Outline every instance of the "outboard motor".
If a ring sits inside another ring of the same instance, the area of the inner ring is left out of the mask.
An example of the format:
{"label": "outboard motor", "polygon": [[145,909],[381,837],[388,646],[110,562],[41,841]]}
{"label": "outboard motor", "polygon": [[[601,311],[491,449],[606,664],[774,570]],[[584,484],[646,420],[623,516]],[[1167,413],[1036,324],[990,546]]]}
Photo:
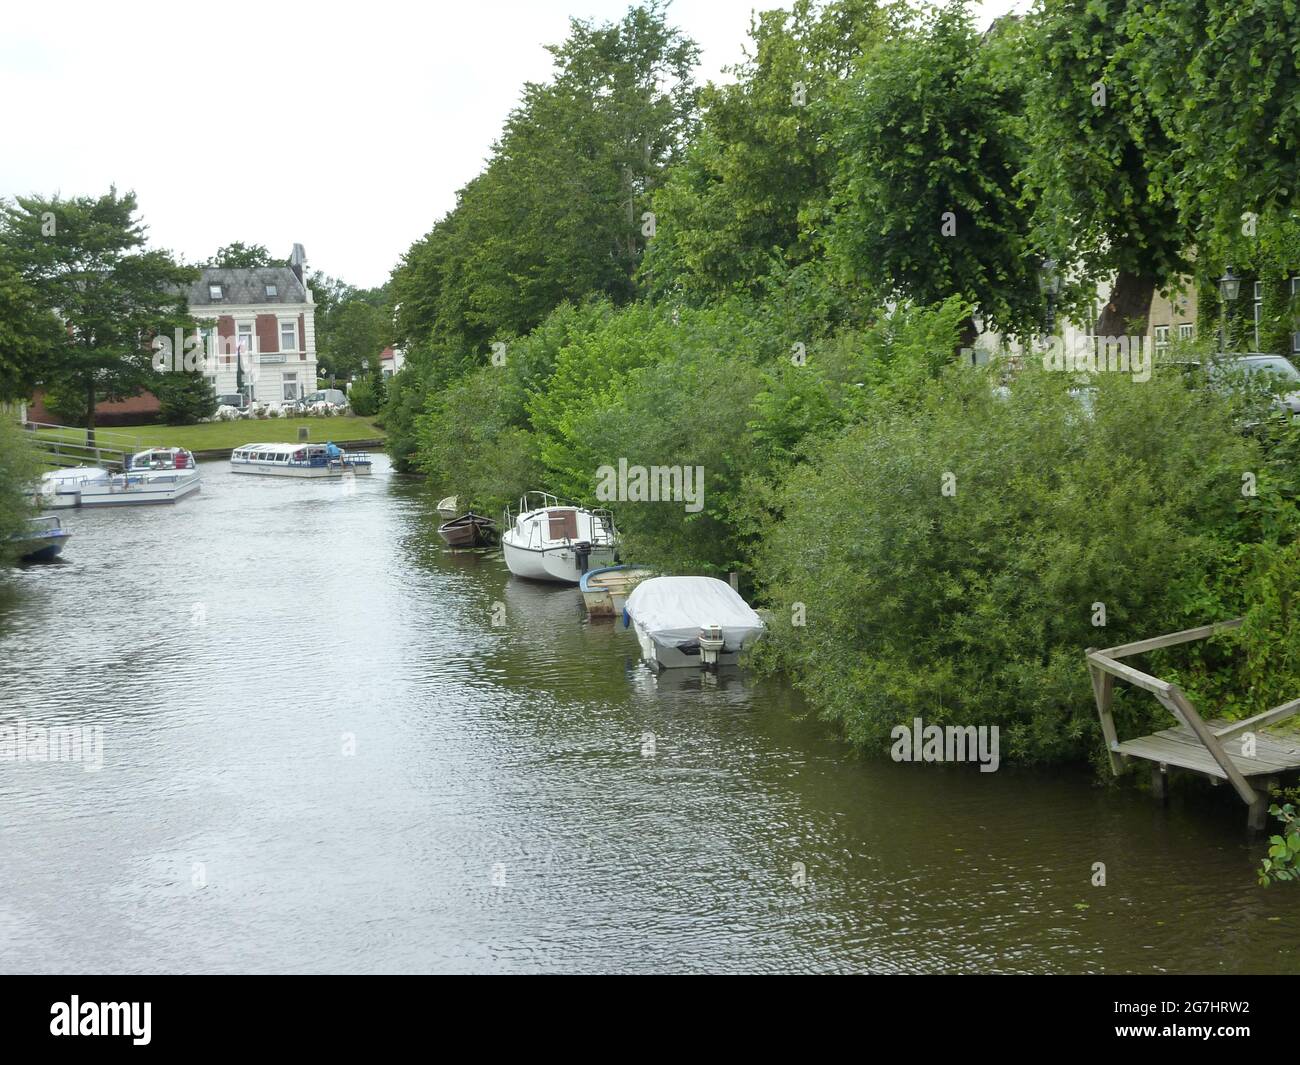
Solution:
{"label": "outboard motor", "polygon": [[575,559],[579,574],[585,574],[589,568],[589,563],[592,547],[591,542],[582,542],[574,543]]}

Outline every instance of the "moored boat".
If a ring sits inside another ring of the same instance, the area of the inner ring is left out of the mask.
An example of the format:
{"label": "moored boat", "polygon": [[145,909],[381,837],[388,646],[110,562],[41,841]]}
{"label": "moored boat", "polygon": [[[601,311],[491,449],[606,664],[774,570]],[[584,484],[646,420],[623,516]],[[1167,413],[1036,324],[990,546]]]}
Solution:
{"label": "moored boat", "polygon": [[453,519],[459,514],[458,501],[458,497],[453,495],[445,497],[438,502],[437,507],[440,516],[446,519]]}
{"label": "moored boat", "polygon": [[366,452],[350,453],[329,442],[322,444],[309,444],[281,442],[247,444],[232,451],[230,461],[231,472],[236,473],[304,478],[342,478],[349,475],[364,476],[372,473],[372,460]]}
{"label": "moored boat", "polygon": [[81,466],[49,471],[42,475],[37,500],[41,506],[51,509],[63,508],[135,505],[173,503],[199,490],[201,486],[200,476],[190,455],[190,466],[184,467],[129,469],[118,475],[100,467]]}
{"label": "moored boat", "polygon": [[12,538],[18,545],[20,562],[38,562],[51,561],[60,554],[71,533],[63,527],[59,518],[55,516],[45,516],[29,520],[29,528],[26,532],[17,534]]}
{"label": "moored boat", "polygon": [[658,668],[706,667],[737,664],[740,654],[760,639],[766,629],[763,620],[727,582],[704,576],[653,577],[640,582],[629,596],[623,612],[624,624],[633,626],[645,660]]}
{"label": "moored boat", "polygon": [[589,615],[593,617],[616,617],[621,614],[630,591],[640,582],[653,576],[653,571],[628,564],[593,569],[581,575],[579,584],[584,603]]}
{"label": "moored boat", "polygon": [[563,502],[550,493],[532,492],[521,498],[517,515],[508,508],[503,523],[506,528],[501,541],[506,564],[512,574],[530,579],[572,583],[578,583],[582,574],[588,570],[612,565],[616,560],[617,536],[612,517],[606,509],[589,510],[572,503]]}
{"label": "moored boat", "polygon": [[438,533],[450,547],[477,547],[488,546],[496,541],[497,523],[493,519],[478,515],[470,511],[438,526]]}

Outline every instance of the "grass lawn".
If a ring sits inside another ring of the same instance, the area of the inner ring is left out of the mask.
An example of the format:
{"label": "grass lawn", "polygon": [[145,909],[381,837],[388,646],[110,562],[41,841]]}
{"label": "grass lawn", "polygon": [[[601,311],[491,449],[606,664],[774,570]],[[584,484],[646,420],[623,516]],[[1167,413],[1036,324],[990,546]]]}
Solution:
{"label": "grass lawn", "polygon": [[[308,428],[310,442],[380,439],[385,435],[372,419],[354,416],[331,417],[247,419],[182,426],[151,425],[104,428],[96,431],[97,441],[101,447],[125,450],[136,450],[152,446],[176,446],[195,451],[236,447],[253,442],[297,442],[299,426]],[[64,439],[79,443],[85,443],[85,430],[40,430],[40,437],[48,439]]]}

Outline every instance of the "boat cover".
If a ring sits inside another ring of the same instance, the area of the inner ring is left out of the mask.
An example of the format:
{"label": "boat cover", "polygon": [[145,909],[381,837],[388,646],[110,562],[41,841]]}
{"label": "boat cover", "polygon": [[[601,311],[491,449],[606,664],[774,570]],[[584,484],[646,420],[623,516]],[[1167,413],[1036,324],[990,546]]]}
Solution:
{"label": "boat cover", "polygon": [[671,576],[650,578],[638,584],[626,601],[625,614],[635,622],[656,642],[666,646],[675,646],[697,640],[701,628],[710,625],[720,625],[726,651],[741,650],[754,642],[764,630],[763,620],[728,583],[715,578],[699,576]]}

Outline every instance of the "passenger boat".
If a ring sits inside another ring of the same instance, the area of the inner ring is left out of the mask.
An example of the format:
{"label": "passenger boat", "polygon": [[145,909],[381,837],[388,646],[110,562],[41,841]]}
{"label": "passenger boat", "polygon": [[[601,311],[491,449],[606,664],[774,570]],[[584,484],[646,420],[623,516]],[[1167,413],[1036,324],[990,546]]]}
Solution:
{"label": "passenger boat", "polygon": [[617,534],[610,514],[606,509],[589,510],[572,503],[563,502],[550,493],[530,492],[521,498],[517,514],[507,508],[503,524],[506,530],[501,539],[506,564],[512,574],[529,579],[576,583],[587,570],[611,565],[616,562]]}
{"label": "passenger boat", "polygon": [[639,583],[628,597],[623,613],[624,626],[633,626],[645,660],[658,668],[709,667],[737,664],[740,654],[760,639],[766,629],[763,620],[727,582],[704,576],[651,577]]}
{"label": "passenger boat", "polygon": [[624,564],[596,569],[582,574],[579,584],[584,603],[589,615],[593,617],[617,617],[622,613],[628,594],[638,583],[653,576],[653,571],[639,567]]}
{"label": "passenger boat", "polygon": [[166,448],[160,447],[143,450],[127,458],[126,469],[131,472],[147,470],[181,470],[198,471],[192,452],[182,448]]}
{"label": "passenger boat", "polygon": [[54,515],[30,519],[29,531],[15,535],[11,538],[18,543],[20,562],[37,562],[50,561],[60,554],[71,533],[62,527],[60,519]]}
{"label": "passenger boat", "polygon": [[481,547],[495,543],[497,534],[497,523],[492,519],[475,514],[471,511],[439,526],[437,531],[444,541],[451,547]]}
{"label": "passenger boat", "polygon": [[100,467],[81,466],[49,471],[42,475],[36,501],[47,509],[173,503],[200,490],[200,477],[191,455],[187,452],[190,465],[167,468],[127,469],[124,473],[116,474]]}
{"label": "passenger boat", "polygon": [[372,460],[366,452],[349,453],[331,444],[308,444],[282,442],[248,444],[231,451],[230,470],[235,473],[307,478],[341,478],[348,475],[364,476],[372,473]]}
{"label": "passenger boat", "polygon": [[440,500],[437,505],[438,514],[445,519],[453,519],[459,514],[458,501],[458,496],[449,496]]}

